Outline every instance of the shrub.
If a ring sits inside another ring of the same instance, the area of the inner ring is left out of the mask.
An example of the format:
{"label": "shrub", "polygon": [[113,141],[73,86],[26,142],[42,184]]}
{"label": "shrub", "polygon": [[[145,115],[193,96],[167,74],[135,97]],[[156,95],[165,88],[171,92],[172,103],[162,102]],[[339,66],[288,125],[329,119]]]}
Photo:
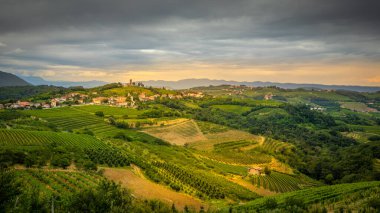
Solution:
{"label": "shrub", "polygon": [[94,113],[96,114],[95,115],[99,117],[104,117],[104,113],[102,111],[98,111]]}
{"label": "shrub", "polygon": [[265,200],[264,205],[266,209],[273,209],[277,208],[278,204],[276,199],[274,198],[269,198]]}

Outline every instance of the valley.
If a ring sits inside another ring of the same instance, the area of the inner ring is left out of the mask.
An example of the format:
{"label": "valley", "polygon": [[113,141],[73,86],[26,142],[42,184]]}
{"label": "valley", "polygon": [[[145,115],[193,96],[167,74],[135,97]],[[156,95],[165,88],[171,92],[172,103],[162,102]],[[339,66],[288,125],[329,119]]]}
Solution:
{"label": "valley", "polygon": [[[346,104],[359,101],[355,92],[292,90],[273,88],[257,88],[242,86],[218,86],[194,88],[194,94],[203,94],[205,97],[191,97],[171,98],[162,94],[184,94],[183,92],[113,84],[98,88],[97,96],[112,97],[116,91],[125,91],[122,95],[134,97],[134,105],[116,106],[108,103],[90,104],[67,104],[51,108],[0,109],[0,151],[2,175],[11,177],[21,183],[19,196],[24,196],[26,201],[36,197],[35,203],[46,209],[50,208],[54,199],[56,211],[68,211],[89,196],[101,196],[97,194],[109,190],[116,194],[121,193],[123,198],[118,205],[128,204],[131,211],[143,210],[161,212],[252,212],[264,210],[293,211],[335,211],[341,209],[356,211],[376,209],[377,193],[380,189],[379,177],[380,117],[377,111],[363,111]],[[370,105],[375,108],[380,98],[378,94],[360,93],[361,105]],[[23,210],[30,208],[30,203],[12,201],[8,208]],[[158,98],[150,100],[138,99],[142,91]],[[95,89],[85,89],[77,92],[90,97]],[[19,101],[39,101],[37,96]],[[359,199],[349,204],[345,204],[351,199]],[[361,193],[366,194],[366,198],[359,198]]]}

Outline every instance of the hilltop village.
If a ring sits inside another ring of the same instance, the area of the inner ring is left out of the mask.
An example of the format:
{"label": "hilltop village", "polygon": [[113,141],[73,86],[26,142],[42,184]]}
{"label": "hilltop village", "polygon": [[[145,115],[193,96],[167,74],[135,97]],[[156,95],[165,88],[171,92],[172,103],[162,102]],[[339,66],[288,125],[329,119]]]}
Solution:
{"label": "hilltop village", "polygon": [[199,98],[205,97],[203,93],[189,90],[183,91],[175,91],[164,87],[162,88],[145,87],[141,82],[134,82],[130,79],[129,83],[119,83],[111,84],[112,86],[105,85],[104,87],[79,91],[71,92],[51,98],[50,100],[40,101],[16,100],[18,101],[0,104],[0,109],[27,109],[38,108],[42,109],[53,108],[71,105],[106,105],[119,107],[136,108],[138,107],[138,103],[166,99],[182,99],[186,97]]}

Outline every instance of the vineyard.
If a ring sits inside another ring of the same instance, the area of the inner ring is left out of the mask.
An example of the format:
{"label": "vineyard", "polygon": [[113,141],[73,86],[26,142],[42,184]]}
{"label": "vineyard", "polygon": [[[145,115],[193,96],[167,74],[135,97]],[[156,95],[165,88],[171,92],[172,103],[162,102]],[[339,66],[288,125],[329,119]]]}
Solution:
{"label": "vineyard", "polygon": [[226,174],[227,173],[239,175],[244,176],[247,174],[247,167],[245,166],[234,165],[222,163],[218,161],[207,159],[209,158],[202,157],[202,160],[207,167],[213,170],[218,173],[222,174]]}
{"label": "vineyard", "polygon": [[168,126],[167,126],[146,129],[143,131],[151,135],[162,139],[171,143],[179,145],[183,145],[186,143],[190,143],[196,141],[205,140],[205,138],[201,131],[199,129],[196,123],[192,120],[186,120],[186,121]]}
{"label": "vineyard", "polygon": [[203,134],[210,134],[214,133],[225,132],[229,130],[230,128],[221,125],[215,124],[209,122],[201,121],[196,121],[197,124]]}
{"label": "vineyard", "polygon": [[0,146],[14,147],[17,146],[46,146],[54,142],[59,145],[82,148],[103,148],[108,146],[105,143],[93,137],[88,135],[67,133],[58,132],[38,131],[14,130],[6,130],[0,129]]}
{"label": "vineyard", "polygon": [[129,108],[115,107],[100,105],[91,105],[87,106],[81,106],[75,107],[73,108],[82,111],[86,113],[93,113],[100,111],[104,113],[104,115],[111,116],[111,115],[114,116],[121,117],[126,115],[130,118],[135,118],[139,115],[143,113],[145,111]]}
{"label": "vineyard", "polygon": [[227,150],[232,150],[256,144],[258,143],[255,141],[243,140],[239,140],[241,141],[235,141],[220,143],[214,145],[214,150],[218,151]]}
{"label": "vineyard", "polygon": [[260,164],[267,163],[271,162],[272,158],[271,156],[261,153],[257,152],[257,153],[244,152],[240,151],[233,151],[235,150],[226,151],[226,149],[221,149],[223,150],[218,150],[210,152],[202,152],[202,156],[203,155],[208,158],[227,164],[247,165],[256,164]]}
{"label": "vineyard", "polygon": [[142,133],[126,129],[120,129],[107,123],[105,120],[94,115],[89,112],[82,111],[82,108],[85,109],[86,105],[85,107],[67,107],[57,108],[45,110],[31,110],[23,112],[24,113],[44,119],[60,128],[62,130],[66,131],[81,130],[86,129],[92,132],[96,136],[102,138],[106,138],[113,137],[119,133],[127,134],[133,137],[140,138],[146,140],[155,140],[147,135]]}
{"label": "vineyard", "polygon": [[374,171],[376,171],[380,172],[380,159],[375,159],[374,162],[373,166],[374,168],[373,167]]}
{"label": "vineyard", "polygon": [[177,166],[172,164],[161,162],[154,162],[153,165],[157,168],[158,174],[163,181],[177,191],[181,190],[189,194],[194,195],[198,197],[203,198],[219,199],[227,197],[234,199],[239,199],[248,200],[256,198],[258,195],[234,183],[230,182],[225,179],[220,177],[203,174],[199,172],[190,171],[182,167]]}
{"label": "vineyard", "polygon": [[98,175],[90,173],[79,172],[59,171],[50,171],[35,169],[28,169],[24,170],[15,170],[16,176],[24,183],[26,187],[30,188],[35,187],[39,188],[41,191],[51,196],[60,197],[64,197],[78,191],[88,188],[94,188],[98,184],[102,177]]}
{"label": "vineyard", "polygon": [[278,152],[282,153],[288,150],[292,149],[293,146],[287,143],[283,142],[268,138],[266,138],[262,146],[263,149],[271,153],[278,153]]}
{"label": "vineyard", "polygon": [[[325,186],[312,188],[290,192],[277,195],[270,198],[275,199],[280,206],[284,206],[286,200],[291,197],[302,200],[306,204],[321,203],[325,203],[329,201],[336,202],[340,200],[345,200],[347,195],[351,195],[351,193],[357,193],[364,192],[371,189],[380,187],[380,182],[375,181],[373,182],[363,182],[347,184],[341,184],[329,186]],[[268,198],[260,198],[240,206],[233,207],[233,212],[249,212],[258,211],[265,208],[265,204]],[[366,193],[361,193],[360,198],[363,199],[363,194]],[[224,213],[231,210],[225,209]]]}
{"label": "vineyard", "polygon": [[251,107],[236,105],[214,105],[211,107],[215,108],[220,109],[224,111],[234,113],[241,114],[247,112],[251,110]]}
{"label": "vineyard", "polygon": [[81,111],[75,109],[71,107],[62,107],[64,108],[59,108],[44,110],[35,110],[25,111],[24,113],[38,117],[46,120],[56,125],[64,130],[70,130],[82,128],[87,126],[96,124],[100,123],[104,123],[102,119],[90,114],[91,113],[85,113]]}
{"label": "vineyard", "polygon": [[270,190],[270,191],[282,193],[301,189],[312,185],[311,183],[305,182],[301,180],[298,178],[292,177],[292,176],[276,172],[272,172],[270,173],[272,174],[263,176],[264,175],[255,175],[250,177],[252,183],[258,187],[261,187]]}
{"label": "vineyard", "polygon": [[130,164],[130,159],[118,149],[109,147],[105,148],[95,148],[85,149],[85,152],[93,162],[98,163],[96,164],[106,165],[110,167],[118,167],[129,166]]}

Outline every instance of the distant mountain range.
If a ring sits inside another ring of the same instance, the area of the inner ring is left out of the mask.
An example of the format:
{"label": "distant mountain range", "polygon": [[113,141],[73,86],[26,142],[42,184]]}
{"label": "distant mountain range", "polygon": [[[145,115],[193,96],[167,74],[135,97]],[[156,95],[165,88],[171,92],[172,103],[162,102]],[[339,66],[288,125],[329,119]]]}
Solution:
{"label": "distant mountain range", "polygon": [[48,81],[40,77],[28,76],[24,76],[20,75],[19,77],[30,83],[34,85],[50,85],[66,87],[81,86],[88,88],[102,86],[106,84],[108,84],[108,82],[100,81],[84,81],[80,82],[64,81]]}
{"label": "distant mountain range", "polygon": [[221,85],[243,85],[256,87],[260,87],[275,86],[286,89],[295,89],[299,88],[312,89],[337,90],[345,90],[361,92],[375,92],[380,91],[380,87],[358,86],[336,85],[309,84],[284,83],[268,82],[254,81],[256,82],[249,82],[243,81],[245,82],[231,81],[221,80],[199,79],[183,79],[185,80],[173,81],[165,81],[161,80],[155,81],[144,81],[143,83],[148,86],[159,87],[166,87],[174,89],[186,89],[196,87],[214,85],[212,86]]}
{"label": "distant mountain range", "polygon": [[[312,89],[337,90],[345,90],[361,92],[375,92],[380,91],[380,87],[360,86],[336,85],[308,84],[285,83],[267,82],[256,81],[252,82],[245,82],[220,80],[200,79],[186,79],[182,80],[176,81],[152,80],[148,81],[143,81],[144,85],[148,86],[159,87],[165,87],[173,89],[187,89],[195,87],[207,86],[214,85],[212,86],[223,85],[244,85],[258,87],[276,86],[281,88],[288,89],[295,89],[299,88]],[[80,82],[66,81],[49,81],[44,79],[40,77],[28,76],[17,76],[13,74],[0,71],[0,87],[5,86],[17,86],[40,85],[49,85],[67,87],[78,86],[82,86],[86,88],[101,86],[110,83],[103,81],[84,81]]]}
{"label": "distant mountain range", "polygon": [[13,86],[27,86],[31,85],[31,84],[22,79],[17,76],[10,73],[8,73],[0,71],[0,87]]}

